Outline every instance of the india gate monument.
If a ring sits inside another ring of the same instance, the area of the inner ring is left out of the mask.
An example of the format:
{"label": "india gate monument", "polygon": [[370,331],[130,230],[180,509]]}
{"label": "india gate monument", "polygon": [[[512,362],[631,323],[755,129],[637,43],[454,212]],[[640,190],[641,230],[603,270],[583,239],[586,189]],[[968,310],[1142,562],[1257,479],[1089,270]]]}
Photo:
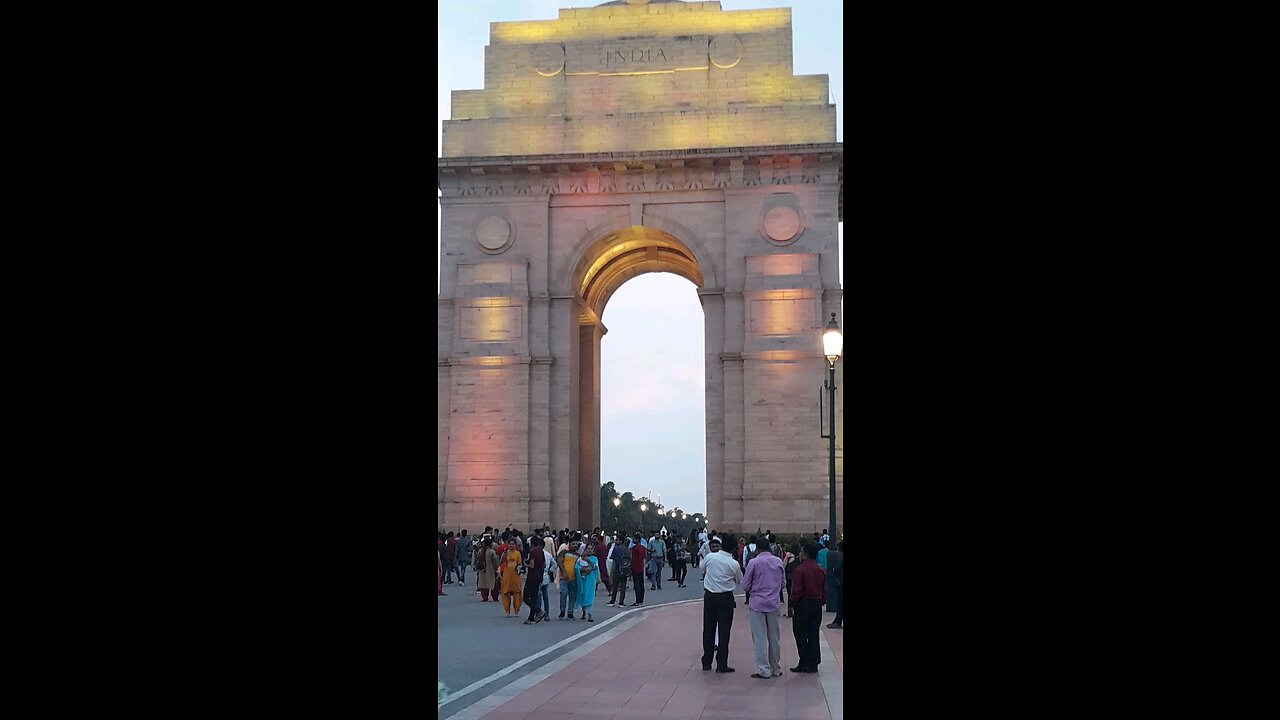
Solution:
{"label": "india gate monument", "polygon": [[[599,524],[602,315],[610,298],[628,279],[650,272],[671,272],[696,284],[705,322],[706,511],[714,528],[805,533],[828,525],[828,429],[818,406],[828,368],[820,337],[833,312],[843,329],[837,223],[842,220],[842,144],[836,142],[836,106],[830,102],[827,75],[793,75],[791,9],[724,11],[718,1],[618,0],[593,7],[561,10],[557,19],[492,23],[484,57],[484,88],[453,92],[438,165],[441,241],[438,316],[438,517],[442,527],[541,526],[589,529]],[[843,426],[837,428],[837,513],[843,513]],[[845,391],[842,360],[836,364],[837,414]]]}

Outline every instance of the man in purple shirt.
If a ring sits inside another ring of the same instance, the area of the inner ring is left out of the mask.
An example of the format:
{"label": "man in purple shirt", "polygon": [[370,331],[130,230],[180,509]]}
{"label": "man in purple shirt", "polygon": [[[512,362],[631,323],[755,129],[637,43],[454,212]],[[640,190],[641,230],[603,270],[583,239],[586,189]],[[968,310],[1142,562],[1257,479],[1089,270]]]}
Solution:
{"label": "man in purple shirt", "polygon": [[752,637],[757,671],[750,677],[760,679],[768,679],[782,675],[779,627],[780,611],[780,593],[784,583],[785,571],[783,561],[770,553],[768,544],[758,544],[758,553],[747,566],[742,583],[748,602]]}

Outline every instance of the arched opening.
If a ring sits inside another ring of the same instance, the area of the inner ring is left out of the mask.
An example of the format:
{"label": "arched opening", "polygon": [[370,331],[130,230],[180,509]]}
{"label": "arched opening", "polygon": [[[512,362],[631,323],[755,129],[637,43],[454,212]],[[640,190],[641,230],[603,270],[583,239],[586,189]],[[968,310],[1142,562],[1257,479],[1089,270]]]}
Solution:
{"label": "arched opening", "polygon": [[591,243],[582,254],[572,278],[579,305],[577,348],[578,408],[578,508],[580,524],[587,528],[600,525],[599,492],[601,481],[601,379],[602,339],[607,331],[602,319],[606,305],[622,285],[632,278],[648,273],[670,273],[690,281],[697,289],[704,286],[703,272],[691,247],[669,233],[652,227],[630,226],[610,232]]}
{"label": "arched opening", "polygon": [[[705,317],[693,283],[671,273],[652,273],[630,279],[614,294],[602,316],[611,331],[602,344],[601,403],[601,482],[613,482],[620,492],[631,491],[638,497],[649,495],[651,509],[645,519],[653,522],[645,528],[687,532],[693,520],[668,517],[654,518],[652,504],[660,502],[665,513],[680,509],[687,515],[706,512],[706,420]],[[609,517],[610,505],[601,505],[602,516]]]}
{"label": "arched opening", "polygon": [[626,281],[638,275],[654,272],[669,272],[685,278],[698,287],[703,287],[703,274],[693,253],[685,244],[666,232],[642,226],[632,226],[609,233],[588,248],[574,275],[574,283],[580,299],[599,318],[610,297]]}

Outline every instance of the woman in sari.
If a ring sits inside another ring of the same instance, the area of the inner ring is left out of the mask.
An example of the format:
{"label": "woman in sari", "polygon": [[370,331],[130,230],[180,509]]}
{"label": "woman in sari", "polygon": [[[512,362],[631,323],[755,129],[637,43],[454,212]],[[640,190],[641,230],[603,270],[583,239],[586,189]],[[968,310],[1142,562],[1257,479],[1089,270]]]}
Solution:
{"label": "woman in sari", "polygon": [[[501,576],[499,580],[499,592],[504,611],[504,618],[517,617],[521,609],[522,600],[521,596],[522,590],[519,570],[522,557],[517,547],[517,539],[513,536],[509,540],[499,565]],[[511,612],[514,603],[514,614]]]}
{"label": "woman in sari", "polygon": [[591,612],[598,584],[601,576],[598,558],[595,553],[595,538],[589,538],[587,542],[587,550],[578,558],[577,577],[577,595],[578,605],[582,608],[588,622],[594,622]]}
{"label": "woman in sari", "polygon": [[[477,589],[481,595],[481,602],[490,600],[490,593],[496,584],[498,564],[498,556],[492,547],[493,542],[492,538],[486,536],[483,540],[476,562]],[[492,600],[497,601],[496,593]]]}

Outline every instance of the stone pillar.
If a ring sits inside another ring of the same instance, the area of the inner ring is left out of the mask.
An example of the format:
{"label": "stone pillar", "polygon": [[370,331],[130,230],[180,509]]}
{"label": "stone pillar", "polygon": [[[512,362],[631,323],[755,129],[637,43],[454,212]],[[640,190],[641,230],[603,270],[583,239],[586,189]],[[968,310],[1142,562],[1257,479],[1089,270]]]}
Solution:
{"label": "stone pillar", "polygon": [[601,340],[606,330],[600,323],[590,323],[579,325],[579,354],[580,382],[578,403],[580,423],[578,476],[577,483],[578,508],[576,525],[570,524],[571,528],[589,530],[599,524],[599,500],[601,448],[600,415],[601,411],[600,400],[601,385],[600,380]]}
{"label": "stone pillar", "polygon": [[705,416],[706,470],[706,512],[715,520],[722,520],[727,436],[725,418],[725,379],[724,362],[721,358],[724,345],[724,300],[722,290],[699,290],[699,299],[704,311]]}
{"label": "stone pillar", "polygon": [[577,480],[579,469],[579,357],[578,348],[579,302],[574,298],[555,297],[551,301],[549,316],[549,336],[552,362],[550,368],[549,425],[551,429],[550,436],[549,470],[551,499],[550,524],[557,529],[571,526],[570,522],[577,514],[579,501]]}
{"label": "stone pillar", "polygon": [[438,362],[437,411],[437,427],[445,431],[438,431],[437,460],[437,518],[440,525],[437,529],[452,529],[448,523],[451,518],[447,515],[445,501],[448,491],[449,423],[451,388],[450,368],[447,360],[442,360]]}

